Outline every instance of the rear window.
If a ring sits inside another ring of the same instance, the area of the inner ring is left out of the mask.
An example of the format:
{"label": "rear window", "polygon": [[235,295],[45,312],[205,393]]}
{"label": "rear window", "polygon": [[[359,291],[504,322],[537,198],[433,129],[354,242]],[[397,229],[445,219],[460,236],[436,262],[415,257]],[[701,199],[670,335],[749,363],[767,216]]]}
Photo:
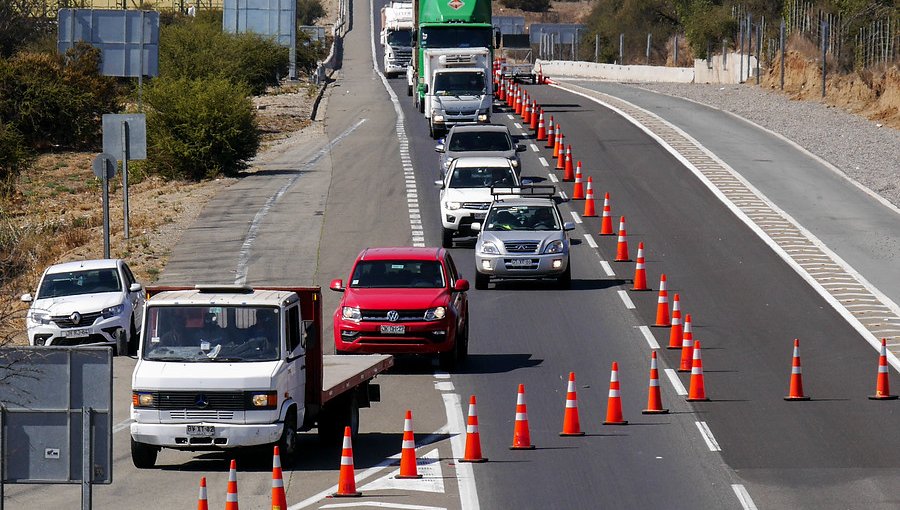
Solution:
{"label": "rear window", "polygon": [[417,261],[361,261],[357,263],[350,281],[350,288],[445,288],[445,282],[443,270],[439,261]]}
{"label": "rear window", "polygon": [[510,140],[506,133],[499,131],[464,131],[455,133],[451,138],[447,150],[460,152],[471,151],[511,151],[513,148]]}

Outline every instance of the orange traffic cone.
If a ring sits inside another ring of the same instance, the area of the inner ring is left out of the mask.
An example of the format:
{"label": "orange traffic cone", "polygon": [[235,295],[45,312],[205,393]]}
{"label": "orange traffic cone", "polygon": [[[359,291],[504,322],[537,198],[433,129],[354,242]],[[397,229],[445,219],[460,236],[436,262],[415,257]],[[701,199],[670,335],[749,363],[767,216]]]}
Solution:
{"label": "orange traffic cone", "polygon": [[644,253],[644,246],[643,242],[639,242],[635,272],[633,283],[632,291],[645,291],[650,290],[647,286]]}
{"label": "orange traffic cone", "polygon": [[686,400],[690,402],[697,401],[706,401],[710,400],[706,396],[701,355],[701,348],[700,341],[694,341],[693,347],[691,376],[688,396]]}
{"label": "orange traffic cone", "polygon": [[362,493],[357,491],[356,488],[350,426],[346,426],[344,432],[339,474],[338,491],[331,496],[338,497],[357,497],[362,496]]}
{"label": "orange traffic cone", "polygon": [[518,384],[517,399],[515,419],[514,436],[512,445],[510,449],[533,449],[536,447],[531,443],[528,423],[527,410],[525,399],[525,393],[524,384]]}
{"label": "orange traffic cone", "polygon": [[657,355],[656,351],[651,351],[651,357],[650,376],[647,407],[641,414],[666,414],[670,410],[662,408],[661,394],[660,387],[657,360]]}
{"label": "orange traffic cone", "polygon": [[608,398],[608,403],[606,419],[602,425],[624,425],[629,422],[623,419],[620,394],[620,386],[618,378],[618,366],[617,362],[613,362],[611,371],[610,386]]}
{"label": "orange traffic cone", "polygon": [[197,510],[209,510],[208,502],[207,491],[206,477],[201,477],[200,484]]}
{"label": "orange traffic cone", "polygon": [[505,80],[501,80],[498,87],[497,93],[498,93],[497,97],[499,101],[504,101],[505,99],[505,94],[506,82]]}
{"label": "orange traffic cone", "polygon": [[237,482],[236,462],[233,458],[230,463],[229,478],[228,477],[227,488],[225,510],[239,510]]}
{"label": "orange traffic cone", "polygon": [[681,356],[679,372],[690,372],[692,368],[693,348],[692,323],[691,314],[687,314],[685,318],[682,335]]}
{"label": "orange traffic cone", "polygon": [[538,125],[536,135],[536,141],[545,141],[547,138],[547,134],[543,115],[543,111],[541,108],[538,120]]}
{"label": "orange traffic cone", "polygon": [[683,330],[681,317],[680,304],[680,296],[676,293],[673,298],[672,316],[669,343],[667,347],[669,349],[682,349],[682,344]]}
{"label": "orange traffic cone", "polygon": [[557,157],[556,170],[563,170],[565,167],[566,149],[564,145],[561,145]]}
{"label": "orange traffic cone", "polygon": [[556,142],[553,148],[553,157],[558,159],[561,149],[562,151],[564,137],[561,131],[561,126],[557,123],[555,131],[556,138]]}
{"label": "orange traffic cone", "polygon": [[574,170],[573,166],[572,157],[571,145],[568,145],[566,151],[565,163],[564,170],[564,176],[562,180],[565,182],[570,182],[574,181]]}
{"label": "orange traffic cone", "polygon": [[805,395],[803,391],[802,378],[802,370],[799,352],[799,339],[795,339],[793,348],[792,363],[790,382],[789,395],[784,397],[784,400],[792,401],[803,400],[810,400],[810,397]]}
{"label": "orange traffic cone", "polygon": [[404,422],[404,426],[401,450],[400,471],[396,478],[401,479],[417,479],[423,477],[417,473],[417,463],[415,449],[416,448],[412,424],[412,415],[410,410],[407,410]]}
{"label": "orange traffic cone", "polygon": [[604,202],[602,213],[601,228],[599,235],[603,236],[608,235],[614,235],[612,224],[611,216],[610,201],[610,197],[609,192],[605,193]]}
{"label": "orange traffic cone", "polygon": [[531,103],[528,99],[526,94],[526,99],[524,103],[523,108],[522,115],[523,125],[527,125],[530,124],[531,117],[532,113],[532,108]]}
{"label": "orange traffic cone", "polygon": [[660,280],[657,313],[655,327],[669,327],[671,324],[669,315],[668,300],[668,296],[666,284],[667,282],[666,275],[662,273]]}
{"label": "orange traffic cone", "polygon": [[478,424],[476,409],[476,398],[473,394],[470,398],[468,413],[467,426],[466,433],[467,431],[464,458],[458,460],[461,462],[484,462],[489,459],[482,457]]}
{"label": "orange traffic cone", "polygon": [[522,113],[524,94],[524,90],[517,88],[517,92],[515,100],[514,109],[514,113],[517,115],[521,115]]}
{"label": "orange traffic cone", "polygon": [[508,107],[513,108],[515,104],[515,98],[518,92],[517,88],[515,84],[511,82],[507,96],[507,103]]}
{"label": "orange traffic cone", "polygon": [[619,232],[617,244],[617,254],[614,261],[619,262],[629,262],[630,258],[628,250],[625,226],[625,217],[621,215],[620,219]]}
{"label": "orange traffic cone", "polygon": [[575,173],[573,193],[571,198],[574,200],[582,200],[585,198],[582,172],[582,168],[581,161],[578,161],[576,167]]}
{"label": "orange traffic cone", "polygon": [[539,114],[542,115],[542,109],[540,109],[535,100],[532,103],[532,112],[530,121],[529,126],[530,130],[536,131],[538,126]]}
{"label": "orange traffic cone", "polygon": [[554,122],[552,114],[549,118],[549,122],[546,129],[547,143],[544,148],[552,149],[555,145],[556,141],[556,137],[554,127]]}
{"label": "orange traffic cone", "polygon": [[889,387],[889,369],[886,354],[886,339],[882,338],[881,343],[881,347],[878,366],[876,385],[876,394],[867,398],[875,400],[890,400],[897,399],[898,395],[891,395]]}
{"label": "orange traffic cone", "polygon": [[271,504],[271,510],[287,510],[286,496],[284,487],[282,467],[281,464],[279,447],[274,445],[273,462]]}
{"label": "orange traffic cone", "polygon": [[575,373],[570,371],[568,383],[563,426],[563,431],[558,435],[563,436],[583,436],[584,432],[581,429],[577,403],[577,399],[575,379]]}
{"label": "orange traffic cone", "polygon": [[592,177],[588,177],[586,193],[585,200],[585,205],[582,217],[596,217],[594,202],[593,188],[592,183]]}

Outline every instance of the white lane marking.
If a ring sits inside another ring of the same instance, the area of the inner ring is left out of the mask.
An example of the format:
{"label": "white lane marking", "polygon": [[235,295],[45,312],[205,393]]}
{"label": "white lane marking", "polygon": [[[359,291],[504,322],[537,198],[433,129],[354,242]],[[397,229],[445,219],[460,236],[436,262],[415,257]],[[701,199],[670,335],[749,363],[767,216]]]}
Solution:
{"label": "white lane marking", "polygon": [[338,503],[320,506],[320,508],[344,508],[365,507],[388,508],[410,510],[446,510],[446,507],[438,507],[419,505],[414,505],[398,503],[360,501],[362,502],[356,502]]}
{"label": "white lane marking", "polygon": [[[448,421],[448,432],[451,436],[452,456],[457,459],[464,457],[466,428],[459,395],[451,393],[442,394],[445,407],[445,411]],[[480,506],[477,495],[475,478],[472,463],[455,462],[455,471],[459,490],[461,510],[479,510]]]}
{"label": "white lane marking", "polygon": [[368,119],[363,118],[348,128],[336,138],[322,147],[319,151],[303,164],[300,170],[266,200],[265,204],[258,210],[251,222],[239,252],[237,265],[234,284],[242,285],[246,283],[249,262],[251,257],[251,251],[257,237],[263,221],[269,212],[288,190],[313,166],[339,143]]}
{"label": "white lane marking", "polygon": [[677,395],[686,396],[687,392],[684,386],[681,381],[678,377],[677,372],[673,369],[664,369],[665,373],[669,379]]}
{"label": "white lane marking", "polygon": [[531,149],[535,152],[539,152],[540,149],[539,148],[537,145],[532,143],[533,144],[530,144]]}
{"label": "white lane marking", "polygon": [[518,129],[522,129],[522,125],[520,125],[520,124],[516,122],[515,124],[514,122],[514,126]]}
{"label": "white lane marking", "polygon": [[578,224],[582,224],[583,222],[581,218],[576,211],[571,211],[571,214],[575,223]]}
{"label": "white lane marking", "polygon": [[115,425],[112,430],[113,433],[116,433],[122,430],[129,429],[130,429],[130,425],[135,420],[129,419],[127,419]]}
{"label": "white lane marking", "polygon": [[586,241],[590,247],[595,249],[599,247],[595,240],[591,234],[584,234],[584,237]]}
{"label": "white lane marking", "polygon": [[514,120],[516,118],[511,114],[507,114],[508,119],[510,120]]}
{"label": "white lane marking", "polygon": [[455,390],[454,383],[447,381],[435,381],[434,386],[436,390],[444,392],[450,392]]}
{"label": "white lane marking", "polygon": [[615,276],[615,272],[613,270],[611,266],[607,261],[601,259],[600,263],[606,275],[610,277]]}
{"label": "white lane marking", "polygon": [[568,197],[564,191],[560,190],[559,194],[560,198],[564,201],[568,201]]}
{"label": "white lane marking", "polygon": [[628,295],[626,291],[622,290],[618,290],[618,294],[627,309],[636,309],[634,304]]}
{"label": "white lane marking", "polygon": [[749,494],[746,488],[741,484],[732,484],[732,488],[734,491],[741,505],[744,510],[759,510],[755,504]]}
{"label": "white lane marking", "polygon": [[695,423],[710,451],[713,452],[721,451],[721,449],[714,437],[706,422],[704,421],[699,421]]}
{"label": "white lane marking", "polygon": [[556,183],[558,183],[559,182],[557,178],[554,174],[550,173],[548,176],[551,182]]}
{"label": "white lane marking", "polygon": [[[359,491],[364,493],[368,491],[393,489],[436,493],[445,494],[444,479],[438,448],[433,445],[427,445],[432,449],[423,454],[417,453],[416,463],[418,474],[423,478],[415,479],[399,479],[395,477],[400,473],[399,467],[375,480],[359,487]],[[415,450],[420,450],[425,447],[419,447]],[[414,508],[423,508],[416,505]]]}
{"label": "white lane marking", "polygon": [[651,349],[660,349],[659,345],[648,326],[639,326],[639,328],[646,340]]}
{"label": "white lane marking", "polygon": [[545,167],[549,167],[549,165],[547,161],[544,157],[539,157],[538,159],[541,164]]}
{"label": "white lane marking", "polygon": [[439,371],[435,371],[433,375],[435,379],[450,379],[450,374],[447,372]]}

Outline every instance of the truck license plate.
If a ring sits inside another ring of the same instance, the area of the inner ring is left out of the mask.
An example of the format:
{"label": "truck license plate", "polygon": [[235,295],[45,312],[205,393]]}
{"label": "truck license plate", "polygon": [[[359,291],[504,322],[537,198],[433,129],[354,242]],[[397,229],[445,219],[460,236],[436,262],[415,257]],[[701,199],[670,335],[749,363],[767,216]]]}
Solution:
{"label": "truck license plate", "polygon": [[380,325],[380,332],[383,334],[396,334],[400,335],[405,334],[405,326],[401,325]]}
{"label": "truck license plate", "polygon": [[215,426],[187,425],[186,428],[186,435],[194,437],[212,437],[215,433]]}
{"label": "truck license plate", "polygon": [[531,266],[533,262],[532,261],[531,259],[510,259],[508,264],[514,267],[518,267]]}
{"label": "truck license plate", "polygon": [[71,338],[82,337],[89,337],[91,330],[83,328],[79,329],[63,330],[61,333],[63,337]]}
{"label": "truck license plate", "polygon": [[478,220],[482,220],[486,218],[486,213],[475,213],[474,215],[474,219]]}

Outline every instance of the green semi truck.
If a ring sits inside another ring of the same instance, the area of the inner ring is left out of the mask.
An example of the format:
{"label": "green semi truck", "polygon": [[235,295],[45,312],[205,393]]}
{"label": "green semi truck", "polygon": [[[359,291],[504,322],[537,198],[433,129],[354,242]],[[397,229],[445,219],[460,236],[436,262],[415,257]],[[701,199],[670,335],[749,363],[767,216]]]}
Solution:
{"label": "green semi truck", "polygon": [[412,96],[420,112],[424,113],[426,77],[421,75],[425,66],[424,52],[428,49],[449,48],[488,48],[493,60],[493,49],[496,45],[494,41],[494,30],[492,26],[492,17],[491,0],[414,0],[414,55],[411,66],[407,68],[408,95]]}

